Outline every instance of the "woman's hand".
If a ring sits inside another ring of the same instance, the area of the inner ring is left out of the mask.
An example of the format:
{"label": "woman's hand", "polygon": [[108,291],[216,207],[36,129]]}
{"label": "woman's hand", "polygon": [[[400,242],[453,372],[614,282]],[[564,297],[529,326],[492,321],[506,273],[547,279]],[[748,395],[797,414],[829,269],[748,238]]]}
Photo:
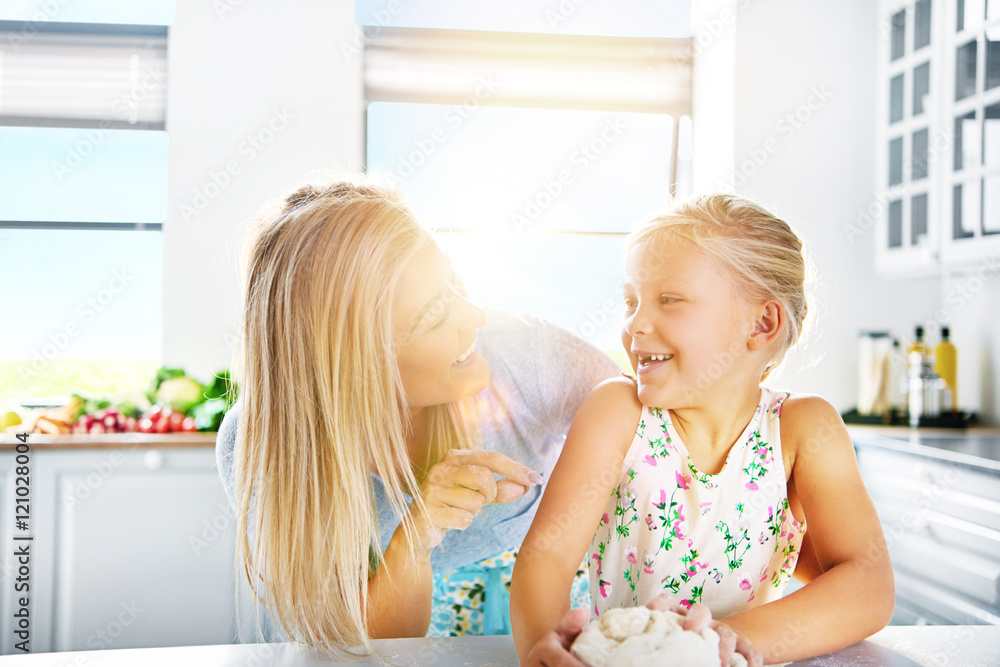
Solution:
{"label": "woman's hand", "polygon": [[[428,471],[420,492],[426,512],[413,515],[421,542],[420,547],[429,552],[443,540],[446,531],[450,529],[465,529],[487,503],[506,503],[521,497],[529,488],[543,483],[543,478],[531,469],[498,452],[452,449]],[[494,480],[494,473],[501,475],[506,479]],[[411,512],[417,508],[411,504]]]}
{"label": "woman's hand", "polygon": [[712,619],[711,611],[706,604],[695,604],[688,610],[669,594],[661,594],[645,605],[650,609],[664,611],[670,611],[686,616],[682,626],[684,630],[699,632],[707,627],[712,629],[720,636],[720,661],[722,665],[729,665],[734,653],[739,653],[746,659],[749,667],[762,667],[763,661],[760,652],[751,645],[747,639],[729,627],[722,621]]}

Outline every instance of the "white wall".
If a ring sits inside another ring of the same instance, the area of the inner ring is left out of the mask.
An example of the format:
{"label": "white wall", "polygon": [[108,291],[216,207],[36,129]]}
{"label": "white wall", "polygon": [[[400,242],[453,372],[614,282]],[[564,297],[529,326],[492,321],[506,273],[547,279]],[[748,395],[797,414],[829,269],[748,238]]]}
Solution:
{"label": "white wall", "polygon": [[[696,189],[716,189],[720,181],[740,184],[739,192],[757,200],[792,222],[804,237],[818,271],[813,335],[771,385],[824,395],[842,410],[854,406],[857,392],[857,332],[862,329],[885,329],[909,337],[914,324],[930,319],[956,284],[970,277],[889,281],[874,273],[874,231],[851,241],[844,230],[874,198],[876,3],[866,0],[819,4],[772,0],[695,0],[697,48],[694,87]],[[182,366],[203,379],[229,364],[239,305],[236,255],[245,222],[269,196],[317,167],[359,169],[363,158],[363,100],[360,57],[348,57],[356,38],[351,0],[297,0],[277,6],[231,0],[178,0],[176,21],[170,32],[170,207],[164,231],[164,364]],[[958,351],[961,402],[995,423],[1000,419],[1000,334],[995,313],[1000,302],[1000,280],[991,280],[951,316]],[[275,116],[273,109],[286,110],[294,118],[259,152],[245,141],[263,131]],[[785,117],[809,102],[815,88],[830,94],[796,129]],[[223,171],[230,161],[241,170],[215,193],[211,173]],[[195,207],[196,192],[215,196],[186,220],[181,206]]]}
{"label": "white wall", "polygon": [[177,0],[176,19],[169,36],[170,91],[167,118],[170,146],[168,221],[164,224],[163,364],[182,367],[205,382],[216,371],[230,365],[240,299],[237,257],[246,221],[273,195],[316,169],[360,169],[363,158],[363,99],[360,56],[352,53],[357,38],[352,0],[292,0],[278,4],[224,0]]}
{"label": "white wall", "polygon": [[[695,62],[694,125],[708,118],[724,127],[701,128],[702,136],[734,136],[727,166],[720,163],[718,138],[695,145],[696,189],[718,189],[720,180],[737,186],[737,192],[755,200],[793,224],[803,238],[816,268],[816,289],[809,316],[815,326],[809,337],[770,386],[822,395],[842,410],[856,406],[858,375],[858,330],[886,329],[911,338],[914,324],[931,318],[941,300],[938,279],[900,280],[881,279],[874,270],[874,230],[850,241],[845,229],[874,198],[876,4],[870,0],[846,0],[834,3],[808,3],[779,0],[714,0],[700,4],[700,28],[708,31]],[[735,101],[720,112],[716,90],[735,89]],[[711,150],[709,164],[700,164],[704,148]],[[722,10],[736,11],[734,21],[722,15]],[[723,59],[714,52],[718,45],[728,55]]]}
{"label": "white wall", "polygon": [[[977,410],[983,423],[1000,425],[1000,319],[1000,278],[996,266],[998,258],[994,257],[992,261],[946,277],[940,282],[943,307],[948,314],[952,333],[952,339],[958,350],[958,392],[960,404],[965,408]],[[987,271],[979,272],[980,266],[991,268]]]}

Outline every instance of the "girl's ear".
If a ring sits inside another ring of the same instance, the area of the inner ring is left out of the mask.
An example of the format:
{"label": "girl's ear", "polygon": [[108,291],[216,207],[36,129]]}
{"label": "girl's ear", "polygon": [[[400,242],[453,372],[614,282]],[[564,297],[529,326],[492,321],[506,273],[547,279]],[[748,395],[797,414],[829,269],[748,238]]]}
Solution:
{"label": "girl's ear", "polygon": [[784,312],[778,300],[771,299],[762,303],[757,309],[754,324],[754,329],[749,338],[748,345],[749,349],[761,349],[771,345],[780,337],[783,327]]}

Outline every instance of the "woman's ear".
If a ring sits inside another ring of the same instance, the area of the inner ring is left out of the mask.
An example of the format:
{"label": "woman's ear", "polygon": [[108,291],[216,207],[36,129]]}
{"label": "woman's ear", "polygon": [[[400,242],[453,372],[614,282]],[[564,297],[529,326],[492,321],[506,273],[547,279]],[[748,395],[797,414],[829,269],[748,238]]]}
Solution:
{"label": "woman's ear", "polygon": [[769,346],[780,338],[783,328],[784,312],[778,299],[771,299],[762,303],[755,312],[754,328],[749,338],[748,345],[749,349],[761,349]]}

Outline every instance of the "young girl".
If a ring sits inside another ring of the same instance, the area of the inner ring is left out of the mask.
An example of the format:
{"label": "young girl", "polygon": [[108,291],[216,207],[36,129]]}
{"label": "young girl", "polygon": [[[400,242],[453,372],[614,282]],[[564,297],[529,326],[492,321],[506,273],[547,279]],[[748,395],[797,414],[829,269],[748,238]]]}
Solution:
{"label": "young girl", "polygon": [[[837,650],[867,637],[887,624],[894,606],[892,570],[879,520],[861,479],[851,441],[835,407],[821,398],[772,390],[760,385],[798,339],[807,310],[802,243],[788,225],[753,203],[730,194],[691,198],[630,236],[627,245],[623,342],[637,377],[608,380],[594,389],[577,413],[513,572],[511,611],[514,635],[521,662],[531,663],[568,610],[570,585],[582,557],[588,557],[594,616],[614,607],[642,605],[667,592],[687,608],[702,602],[722,624],[761,652],[765,663],[790,661]],[[808,585],[784,598],[781,593],[792,574]]]}

